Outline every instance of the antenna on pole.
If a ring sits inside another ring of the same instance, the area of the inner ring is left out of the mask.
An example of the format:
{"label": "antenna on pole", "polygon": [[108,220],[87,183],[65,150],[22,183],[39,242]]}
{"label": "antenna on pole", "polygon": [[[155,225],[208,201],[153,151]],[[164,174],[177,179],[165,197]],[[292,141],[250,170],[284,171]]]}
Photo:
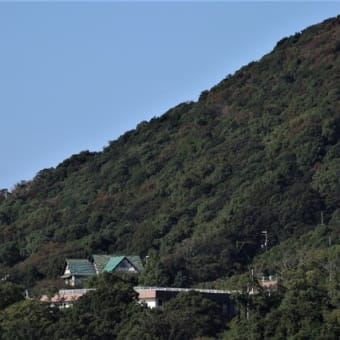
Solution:
{"label": "antenna on pole", "polygon": [[321,225],[324,225],[324,218],[323,211],[321,211]]}

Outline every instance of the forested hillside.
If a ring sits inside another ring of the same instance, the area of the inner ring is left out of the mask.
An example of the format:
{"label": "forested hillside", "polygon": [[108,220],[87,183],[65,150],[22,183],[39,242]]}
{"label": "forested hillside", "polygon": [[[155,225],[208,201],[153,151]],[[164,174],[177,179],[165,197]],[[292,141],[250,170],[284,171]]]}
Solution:
{"label": "forested hillside", "polygon": [[263,253],[263,230],[268,233],[268,249],[314,230],[321,220],[327,224],[334,244],[339,241],[340,191],[340,16],[326,21],[278,42],[274,50],[257,62],[252,62],[207,91],[203,91],[197,102],[182,103],[148,122],[141,122],[134,131],[129,131],[97,153],[85,151],[70,157],[54,168],[41,170],[32,181],[18,183],[12,191],[2,190],[0,198],[0,276],[9,273],[28,288],[37,280],[57,278],[61,271],[65,256],[84,257],[93,253],[125,253],[149,256],[148,266],[141,276],[142,283],[163,285],[188,286],[212,282],[247,270],[254,257]]}

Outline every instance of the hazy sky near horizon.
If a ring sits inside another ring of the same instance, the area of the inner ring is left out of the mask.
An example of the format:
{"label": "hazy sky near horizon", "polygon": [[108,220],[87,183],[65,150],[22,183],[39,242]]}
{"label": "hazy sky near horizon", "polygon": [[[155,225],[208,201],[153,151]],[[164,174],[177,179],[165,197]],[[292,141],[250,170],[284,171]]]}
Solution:
{"label": "hazy sky near horizon", "polygon": [[55,166],[73,154],[85,150],[98,151],[125,132],[134,128],[140,122],[162,114],[182,101],[196,100],[202,91],[208,89],[242,66],[259,59],[274,48],[276,41],[340,13],[340,2],[137,2],[0,2],[0,111],[1,123],[0,146],[0,188],[11,188],[19,181],[32,179],[39,170]]}

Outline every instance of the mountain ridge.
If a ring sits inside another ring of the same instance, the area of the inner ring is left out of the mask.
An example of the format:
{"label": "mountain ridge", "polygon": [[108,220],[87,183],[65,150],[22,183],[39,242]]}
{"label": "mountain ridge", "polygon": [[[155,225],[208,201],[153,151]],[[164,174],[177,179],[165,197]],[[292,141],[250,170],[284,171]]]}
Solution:
{"label": "mountain ridge", "polygon": [[156,266],[145,275],[146,283],[161,274],[164,284],[188,285],[211,281],[224,276],[228,277],[245,269],[256,255],[261,253],[262,231],[267,230],[270,235],[270,246],[313,229],[319,223],[322,212],[326,223],[335,218],[339,210],[338,194],[340,189],[338,172],[340,156],[339,67],[340,35],[339,16],[306,29],[278,42],[275,48],[257,62],[252,62],[229,76],[208,91],[203,91],[198,101],[179,104],[161,116],[139,124],[135,130],[128,131],[99,152],[84,151],[67,159],[54,168],[41,170],[32,181],[18,183],[11,194],[3,192],[0,201],[0,272],[7,272],[13,265],[26,279],[53,278],[58,276],[65,256],[86,256],[94,252],[132,252],[151,256]]}

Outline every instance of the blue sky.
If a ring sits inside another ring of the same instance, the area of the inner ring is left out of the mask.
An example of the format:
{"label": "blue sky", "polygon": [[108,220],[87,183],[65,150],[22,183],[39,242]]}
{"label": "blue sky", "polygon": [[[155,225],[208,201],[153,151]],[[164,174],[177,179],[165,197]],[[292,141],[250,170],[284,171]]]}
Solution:
{"label": "blue sky", "polygon": [[54,166],[70,156],[83,150],[100,151],[110,140],[114,140],[126,131],[134,128],[140,122],[162,114],[167,110],[183,101],[196,100],[202,91],[208,89],[242,66],[260,58],[274,47],[277,41],[320,21],[340,13],[340,2],[139,2],[0,2],[0,108],[1,122],[0,145],[1,164],[0,169],[0,188],[11,188],[19,181],[32,179],[39,170]]}

